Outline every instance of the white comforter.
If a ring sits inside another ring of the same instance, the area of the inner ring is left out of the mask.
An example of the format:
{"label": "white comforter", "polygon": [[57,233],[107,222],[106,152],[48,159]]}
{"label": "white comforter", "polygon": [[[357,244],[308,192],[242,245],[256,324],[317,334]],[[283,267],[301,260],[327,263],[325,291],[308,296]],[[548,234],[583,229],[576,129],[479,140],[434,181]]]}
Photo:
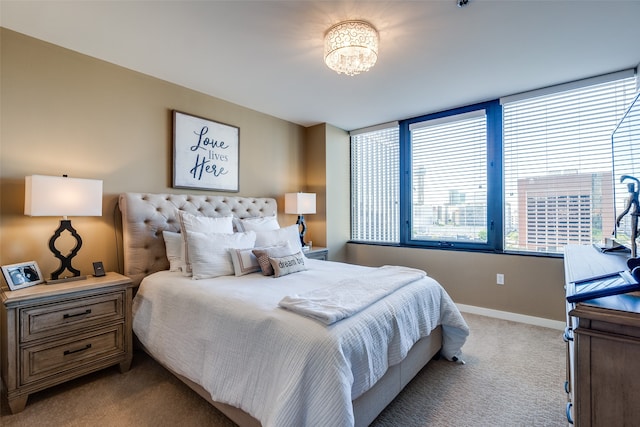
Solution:
{"label": "white comforter", "polygon": [[279,278],[267,277],[255,273],[240,277],[228,276],[202,280],[192,280],[174,272],[158,272],[144,279],[133,302],[133,329],[145,348],[160,362],[205,388],[213,399],[243,409],[261,422],[264,427],[304,426],[352,426],[354,422],[351,401],[369,389],[386,371],[389,366],[399,363],[416,341],[427,335],[439,324],[443,325],[443,355],[448,358],[460,357],[460,350],[468,334],[468,327],[448,295],[436,281],[426,277],[404,286],[354,315],[329,326],[279,307],[278,302],[285,296],[312,291],[367,272],[372,268],[325,261],[305,260],[308,270]]}

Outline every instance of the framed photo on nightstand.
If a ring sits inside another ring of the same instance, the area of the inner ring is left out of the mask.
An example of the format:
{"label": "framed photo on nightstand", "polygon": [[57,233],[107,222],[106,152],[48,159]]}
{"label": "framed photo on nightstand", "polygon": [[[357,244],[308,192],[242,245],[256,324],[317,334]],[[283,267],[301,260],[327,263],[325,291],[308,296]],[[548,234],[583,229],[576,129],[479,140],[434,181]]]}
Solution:
{"label": "framed photo on nightstand", "polygon": [[12,291],[35,285],[44,282],[40,269],[35,261],[27,262],[3,266],[1,267],[3,275],[9,287]]}

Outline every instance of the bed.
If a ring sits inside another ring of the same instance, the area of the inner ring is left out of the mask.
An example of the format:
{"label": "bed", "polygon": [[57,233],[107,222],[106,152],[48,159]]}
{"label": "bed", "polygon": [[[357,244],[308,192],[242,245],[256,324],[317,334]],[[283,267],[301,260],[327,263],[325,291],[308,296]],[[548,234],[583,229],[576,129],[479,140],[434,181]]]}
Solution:
{"label": "bed", "polygon": [[[167,252],[168,234],[180,232],[184,236],[194,237],[184,229],[184,217],[209,221],[233,217],[235,225],[276,217],[277,207],[275,199],[222,196],[126,193],[119,198],[123,229],[124,273],[140,286],[134,300],[134,332],[143,349],[181,380],[240,426],[332,425],[349,427],[369,425],[429,360],[440,354],[450,360],[458,360],[469,330],[466,323],[449,297],[438,283],[422,273],[398,267],[376,268],[309,259],[294,261],[293,255],[269,259],[278,277],[262,275],[262,269],[238,275],[238,265],[234,264],[235,274],[194,277],[209,266],[193,263],[192,277],[185,276],[184,269],[176,269]],[[287,236],[291,227],[282,227],[278,230],[237,232],[223,238],[230,240],[257,234],[259,239]],[[344,307],[334,308],[334,299],[357,300],[366,294],[373,300],[364,306],[345,313]],[[325,302],[318,318],[296,309],[316,304],[318,300]],[[390,276],[403,278],[405,282],[384,286]],[[351,281],[367,288],[349,292]],[[375,290],[388,287],[387,292],[374,297]],[[234,243],[238,254],[247,242]],[[208,256],[215,250],[208,247],[203,252]],[[189,245],[193,261],[195,249]]]}

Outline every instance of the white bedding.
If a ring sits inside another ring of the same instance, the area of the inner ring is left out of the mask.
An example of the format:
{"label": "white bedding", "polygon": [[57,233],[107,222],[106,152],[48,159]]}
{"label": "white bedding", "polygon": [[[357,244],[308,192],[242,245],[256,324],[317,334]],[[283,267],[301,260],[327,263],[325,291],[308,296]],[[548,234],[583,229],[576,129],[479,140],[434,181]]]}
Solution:
{"label": "white bedding", "polygon": [[242,409],[260,421],[264,427],[301,426],[353,426],[352,401],[369,389],[386,371],[389,366],[399,363],[416,341],[427,335],[439,324],[443,325],[443,355],[448,358],[460,357],[460,350],[468,334],[468,327],[450,298],[437,282],[427,276],[406,285],[354,315],[328,326],[279,307],[278,302],[285,296],[312,291],[373,270],[368,267],[306,259],[307,270],[279,278],[267,277],[255,273],[240,277],[227,276],[203,280],[192,280],[177,272],[161,271],[144,279],[134,300],[134,332],[148,351],[160,362],[205,388],[213,399]]}
{"label": "white bedding", "polygon": [[279,302],[280,306],[302,315],[308,316],[325,324],[329,325],[352,315],[358,312],[398,289],[427,275],[420,270],[397,266],[384,266],[340,281],[332,285],[316,289],[311,292],[286,296]]}

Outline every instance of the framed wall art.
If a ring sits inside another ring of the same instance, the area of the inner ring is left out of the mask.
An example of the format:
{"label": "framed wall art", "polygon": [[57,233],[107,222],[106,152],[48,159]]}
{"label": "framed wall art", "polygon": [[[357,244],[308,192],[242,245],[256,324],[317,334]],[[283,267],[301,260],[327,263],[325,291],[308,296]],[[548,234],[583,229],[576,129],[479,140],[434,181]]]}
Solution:
{"label": "framed wall art", "polygon": [[35,261],[27,262],[3,266],[1,267],[3,275],[9,287],[12,291],[35,285],[44,282],[40,269]]}
{"label": "framed wall art", "polygon": [[220,191],[239,192],[239,128],[173,110],[174,130],[173,188],[185,188]]}

